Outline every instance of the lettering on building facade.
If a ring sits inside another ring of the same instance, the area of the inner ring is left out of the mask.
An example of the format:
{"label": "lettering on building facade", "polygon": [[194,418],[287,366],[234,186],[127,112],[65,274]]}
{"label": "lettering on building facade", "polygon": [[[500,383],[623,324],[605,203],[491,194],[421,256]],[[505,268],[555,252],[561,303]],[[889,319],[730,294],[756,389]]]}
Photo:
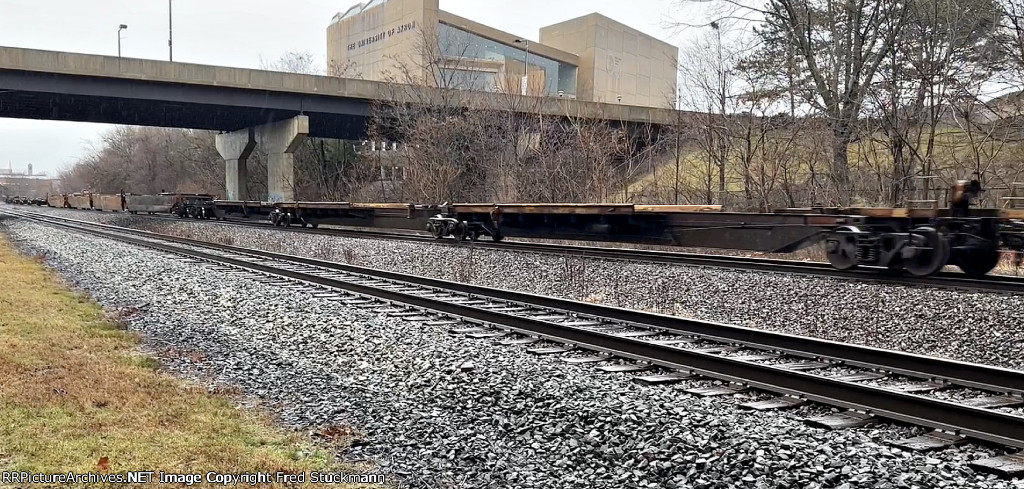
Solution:
{"label": "lettering on building facade", "polygon": [[396,35],[401,34],[415,30],[416,26],[416,21],[411,21],[386,30],[383,30],[378,33],[360,40],[356,42],[348,44],[347,49],[349,51],[359,49],[378,42],[382,40],[390,38]]}

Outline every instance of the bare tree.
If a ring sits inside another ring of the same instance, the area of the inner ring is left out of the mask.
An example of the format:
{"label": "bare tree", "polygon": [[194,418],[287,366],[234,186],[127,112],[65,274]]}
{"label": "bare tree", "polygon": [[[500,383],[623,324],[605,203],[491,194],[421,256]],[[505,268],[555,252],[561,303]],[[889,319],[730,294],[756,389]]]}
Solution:
{"label": "bare tree", "polygon": [[224,175],[223,164],[213,144],[213,134],[207,131],[119,126],[101,135],[99,143],[87,150],[87,154],[72,165],[61,170],[59,175],[63,191],[79,191],[86,190],[105,193],[117,193],[123,191],[133,193],[154,193],[164,191],[186,191],[219,194],[223,187]]}
{"label": "bare tree", "polygon": [[[544,112],[545,99],[537,96],[547,90],[536,66],[526,66],[525,57],[510,49],[504,60],[483,60],[474,39],[462,31],[444,26],[420,30],[415,51],[392,59],[393,67],[386,75],[389,82],[369,126],[372,141],[401,141],[405,180],[393,192],[414,201],[435,202],[462,200],[499,201],[584,201],[590,199],[625,198],[630,195],[628,181],[650,165],[646,155],[629,153],[628,138],[644,139],[644,129],[631,135],[612,130],[605,122],[581,119],[578,114],[552,115]],[[646,149],[646,143],[631,146]]]}
{"label": "bare tree", "polygon": [[907,23],[909,5],[903,0],[768,0],[760,6],[752,6],[737,0],[722,0],[728,8],[715,22],[739,18],[761,24],[754,32],[761,44],[749,59],[748,69],[760,68],[772,74],[782,90],[790,90],[794,103],[800,99],[823,116],[833,136],[829,176],[841,202],[848,202],[852,193],[848,155],[849,147],[856,137],[867,89],[871,86],[881,63],[896,45],[897,35]]}
{"label": "bare tree", "polygon": [[[261,56],[259,59],[259,68],[265,70],[304,74],[324,74],[325,70],[320,67],[315,57],[309,52],[287,52],[280,56],[277,60],[271,61],[265,59]],[[333,70],[341,70],[345,67],[337,66]]]}
{"label": "bare tree", "polygon": [[736,57],[732,46],[723,46],[719,28],[717,23],[714,35],[700,38],[680,52],[680,70],[682,85],[689,88],[680,101],[680,108],[694,112],[694,116],[688,119],[690,131],[695,138],[701,151],[701,174],[705,189],[704,204],[724,203],[727,192],[727,184],[731,146],[729,113],[734,111],[734,97],[737,86],[734,78]]}

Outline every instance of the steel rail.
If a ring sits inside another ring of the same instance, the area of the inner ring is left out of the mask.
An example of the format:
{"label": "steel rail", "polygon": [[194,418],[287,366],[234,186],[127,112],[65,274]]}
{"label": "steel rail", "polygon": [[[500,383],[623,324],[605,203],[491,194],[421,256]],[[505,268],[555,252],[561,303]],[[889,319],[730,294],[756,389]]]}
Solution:
{"label": "steel rail", "polygon": [[870,347],[726,324],[621,308],[511,290],[474,285],[293,255],[216,243],[115,226],[60,217],[35,215],[41,217],[190,245],[217,249],[232,252],[405,282],[427,287],[451,290],[476,296],[513,301],[545,308],[598,317],[663,329],[675,333],[700,336],[727,343],[739,343],[761,349],[783,351],[809,357],[825,357],[840,360],[851,365],[881,369],[927,379],[938,378],[954,380],[957,384],[992,391],[1024,395],[1024,372],[996,367]]}
{"label": "steel rail", "polygon": [[[943,400],[842,381],[721,356],[642,341],[449,302],[442,300],[340,280],[166,244],[170,242],[219,251],[339,270],[411,284],[454,291],[474,290],[470,294],[517,302],[523,297],[532,299],[528,304],[570,305],[571,301],[452,283],[408,275],[294,257],[225,245],[209,243],[63,218],[24,216],[35,220],[137,245],[299,280],[463,317],[516,330],[559,339],[585,348],[611,352],[616,355],[650,362],[663,367],[687,371],[824,403],[863,411],[886,418],[956,432],[962,435],[1015,447],[1024,447],[1024,418],[987,409],[975,408]],[[922,372],[937,368],[944,372],[967,372],[967,377],[980,374],[1006,377],[1010,384],[1019,385],[1023,372],[806,338],[767,333],[777,339],[786,338],[804,348],[813,344],[825,345],[829,351],[868,352],[880,360],[893,357],[915,362],[913,370]],[[733,326],[701,322],[576,302],[572,307],[585,309],[585,314],[603,317],[656,318],[641,324],[654,327],[683,324],[714,330],[747,331],[751,338],[766,333]]]}
{"label": "steel rail", "polygon": [[[1024,294],[1024,276],[989,275],[983,278],[971,278],[962,273],[942,272],[931,276],[919,277],[881,267],[861,267],[851,270],[839,270],[824,262],[806,262],[794,260],[735,256],[593,246],[554,244],[504,240],[500,242],[482,241],[462,243],[449,239],[438,239],[428,236],[379,231],[327,228],[314,229],[295,227],[278,228],[267,223],[237,219],[229,219],[215,223],[245,227],[280,229],[295,232],[331,236],[341,236],[368,239],[380,238],[393,240],[479,248],[506,251],[520,251],[562,256],[567,255],[585,258],[598,258],[646,263],[698,266],[828,277],[901,285],[912,285],[978,291],[1017,294]],[[141,216],[147,218],[175,221],[182,220],[163,216]]]}

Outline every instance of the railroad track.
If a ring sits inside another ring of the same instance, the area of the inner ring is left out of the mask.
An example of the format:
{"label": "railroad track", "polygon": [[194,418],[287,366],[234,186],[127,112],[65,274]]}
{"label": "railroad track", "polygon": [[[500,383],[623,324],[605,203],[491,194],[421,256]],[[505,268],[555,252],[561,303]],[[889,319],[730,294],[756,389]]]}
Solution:
{"label": "railroad track", "polygon": [[[833,428],[862,426],[883,418],[937,429],[931,434],[892,443],[911,449],[943,448],[970,438],[1017,448],[1024,448],[1024,372],[734,326],[471,285],[206,242],[74,220],[4,210],[9,214],[44,224],[129,243],[256,274],[259,281],[288,286],[288,278],[316,288],[313,295],[440,327],[473,339],[489,339],[503,345],[521,345],[540,355],[563,355],[565,362],[594,365],[606,372],[635,372],[637,381],[658,384],[705,378],[722,380],[728,384],[686,390],[699,395],[722,395],[753,388],[777,396],[742,405],[752,409],[781,409],[812,401],[848,409],[838,414],[807,420],[811,423]],[[1021,464],[1024,458],[1016,454],[975,462],[976,468],[1013,475],[1006,462]]]}
{"label": "railroad track", "polygon": [[[745,257],[606,247],[552,244],[506,240],[498,243],[487,241],[461,243],[448,239],[437,240],[429,236],[388,232],[327,228],[314,229],[293,227],[285,228],[275,227],[271,224],[241,219],[230,219],[216,223],[236,226],[279,229],[286,229],[292,232],[371,239],[385,239],[459,246],[472,246],[477,248],[587,257],[650,263],[712,267],[830,277],[882,283],[936,287],[972,291],[1024,294],[1024,277],[1018,276],[992,275],[982,278],[971,278],[961,273],[945,272],[930,277],[917,277],[879,267],[864,267],[853,270],[837,270],[827,263],[789,260]],[[140,216],[160,220],[181,221],[180,218],[161,216]]]}

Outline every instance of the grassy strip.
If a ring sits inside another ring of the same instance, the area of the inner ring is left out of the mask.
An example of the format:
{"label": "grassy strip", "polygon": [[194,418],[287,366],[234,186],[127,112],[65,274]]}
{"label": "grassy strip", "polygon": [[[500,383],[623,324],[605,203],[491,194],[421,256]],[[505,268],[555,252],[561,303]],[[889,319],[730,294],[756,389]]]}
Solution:
{"label": "grassy strip", "polygon": [[66,290],[42,265],[18,254],[7,241],[0,236],[0,469],[50,473],[151,470],[178,473],[282,471],[291,473],[353,469],[336,465],[328,449],[316,446],[308,437],[276,428],[266,415],[236,409],[228,399],[208,394],[202,387],[190,386],[157,370],[158,362],[136,353],[137,335],[122,330],[105,316],[101,308],[84,296]]}

